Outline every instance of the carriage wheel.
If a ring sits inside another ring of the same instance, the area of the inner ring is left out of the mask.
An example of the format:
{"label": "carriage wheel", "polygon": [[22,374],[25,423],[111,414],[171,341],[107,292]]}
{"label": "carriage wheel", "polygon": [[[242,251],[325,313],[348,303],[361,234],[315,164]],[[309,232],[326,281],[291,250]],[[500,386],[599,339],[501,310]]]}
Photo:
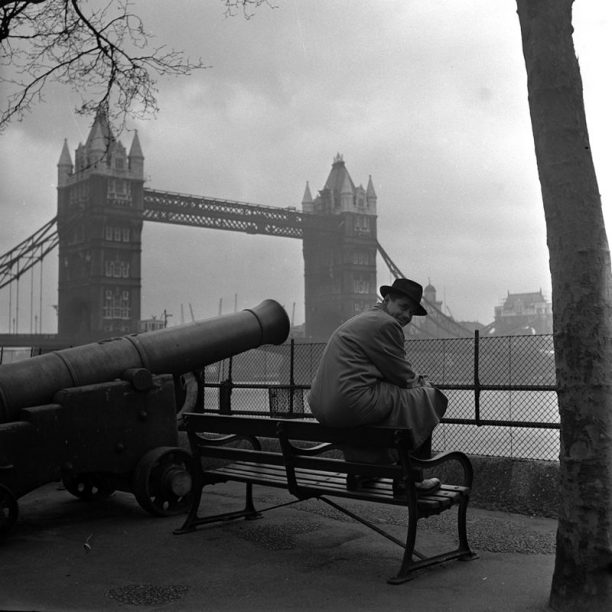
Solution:
{"label": "carriage wheel", "polygon": [[133,491],[138,502],[144,510],[155,516],[172,516],[186,512],[191,504],[192,490],[191,465],[191,455],[183,449],[174,447],[159,447],[148,452],[141,458],[135,470],[133,478]]}
{"label": "carriage wheel", "polygon": [[110,496],[115,490],[103,475],[94,473],[87,473],[79,474],[65,473],[62,477],[63,484],[67,491],[76,497],[85,501],[94,501],[104,499]]}

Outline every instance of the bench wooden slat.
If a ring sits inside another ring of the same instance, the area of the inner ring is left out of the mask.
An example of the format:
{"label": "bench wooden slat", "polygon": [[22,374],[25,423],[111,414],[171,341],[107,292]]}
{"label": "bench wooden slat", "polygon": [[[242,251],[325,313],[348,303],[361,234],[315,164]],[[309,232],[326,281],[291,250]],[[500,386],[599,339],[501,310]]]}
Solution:
{"label": "bench wooden slat", "polygon": [[[392,483],[391,479],[384,479],[363,487],[356,491],[350,491],[346,489],[346,477],[344,473],[321,472],[297,469],[296,474],[300,485],[308,489],[315,488],[320,491],[342,497],[387,503],[395,505],[406,505],[404,501],[393,498]],[[287,477],[283,466],[256,463],[236,462],[209,471],[210,474],[244,482],[252,482],[258,484],[283,488],[287,488]],[[435,493],[419,496],[417,502],[420,509],[430,514],[435,511],[441,511],[455,504],[460,503],[463,492],[443,484],[441,489]]]}

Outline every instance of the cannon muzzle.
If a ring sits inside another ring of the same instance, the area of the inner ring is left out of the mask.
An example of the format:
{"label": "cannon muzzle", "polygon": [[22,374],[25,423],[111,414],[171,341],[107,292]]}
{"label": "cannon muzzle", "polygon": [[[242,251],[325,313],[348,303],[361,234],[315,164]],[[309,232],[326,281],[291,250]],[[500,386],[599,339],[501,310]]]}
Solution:
{"label": "cannon muzzle", "polygon": [[286,311],[275,300],[266,300],[253,308],[227,315],[140,334],[134,334],[56,351],[11,364],[0,365],[0,423],[17,420],[20,409],[52,402],[53,395],[62,389],[109,381],[121,377],[126,370],[143,367],[155,374],[182,374],[265,344],[281,344],[288,337],[290,324]]}

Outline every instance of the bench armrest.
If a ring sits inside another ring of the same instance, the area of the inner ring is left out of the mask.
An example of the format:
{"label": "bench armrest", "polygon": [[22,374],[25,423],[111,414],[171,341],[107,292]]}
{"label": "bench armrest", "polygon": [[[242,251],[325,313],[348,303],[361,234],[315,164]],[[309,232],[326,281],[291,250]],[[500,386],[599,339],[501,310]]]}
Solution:
{"label": "bench armrest", "polygon": [[435,467],[445,463],[455,461],[459,463],[463,472],[463,481],[462,485],[471,489],[473,480],[473,468],[470,460],[466,454],[460,451],[447,451],[441,453],[430,459],[419,459],[410,455],[410,463],[413,468],[418,468],[427,469]]}

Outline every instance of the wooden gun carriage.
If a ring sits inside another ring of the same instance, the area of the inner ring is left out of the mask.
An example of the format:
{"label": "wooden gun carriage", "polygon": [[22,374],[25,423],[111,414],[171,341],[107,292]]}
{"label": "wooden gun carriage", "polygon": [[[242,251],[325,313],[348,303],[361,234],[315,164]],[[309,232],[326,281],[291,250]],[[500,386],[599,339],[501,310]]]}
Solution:
{"label": "wooden gun carriage", "polygon": [[192,476],[190,453],[178,445],[176,380],[179,376],[264,344],[281,344],[289,334],[289,321],[285,310],[274,300],[266,300],[254,308],[210,319],[60,350],[10,364],[0,365],[0,538],[14,527],[18,517],[18,498],[46,483],[62,479],[66,489],[79,498],[92,499],[106,496],[117,490],[132,492],[143,509],[155,515],[173,515],[184,511],[190,504]]}

